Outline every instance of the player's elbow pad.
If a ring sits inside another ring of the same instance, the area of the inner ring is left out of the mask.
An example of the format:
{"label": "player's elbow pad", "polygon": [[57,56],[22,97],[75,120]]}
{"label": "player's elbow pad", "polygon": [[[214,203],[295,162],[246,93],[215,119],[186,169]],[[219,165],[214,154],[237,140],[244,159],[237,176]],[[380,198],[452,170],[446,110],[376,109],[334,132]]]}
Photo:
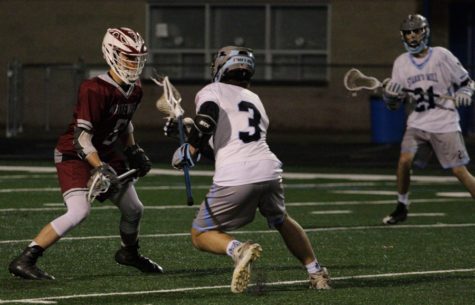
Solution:
{"label": "player's elbow pad", "polygon": [[93,136],[91,132],[82,128],[78,127],[77,126],[74,130],[74,139],[73,141],[74,147],[77,153],[81,159],[87,158],[86,157],[86,156],[93,152],[97,151],[93,145],[92,142],[92,138]]}
{"label": "player's elbow pad", "polygon": [[214,133],[216,129],[216,122],[210,115],[198,113],[194,120],[194,124],[191,129],[188,139],[188,143],[198,148],[202,148],[208,141]]}

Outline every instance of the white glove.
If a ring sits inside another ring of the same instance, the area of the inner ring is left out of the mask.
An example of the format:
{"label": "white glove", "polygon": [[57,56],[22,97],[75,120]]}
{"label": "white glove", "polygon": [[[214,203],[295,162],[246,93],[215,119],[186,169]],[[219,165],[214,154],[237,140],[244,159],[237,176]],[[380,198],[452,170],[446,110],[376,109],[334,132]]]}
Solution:
{"label": "white glove", "polygon": [[187,166],[190,168],[194,166],[196,162],[200,160],[200,154],[193,156],[190,151],[190,144],[186,143],[182,145],[174,152],[172,160],[172,166],[176,169],[183,169],[183,167]]}
{"label": "white glove", "polygon": [[390,79],[385,79],[383,83],[383,99],[387,108],[392,111],[396,110],[400,107],[401,103],[405,96],[405,93],[402,85]]}
{"label": "white glove", "polygon": [[[163,128],[164,132],[164,135],[168,137],[179,138],[178,121],[174,118],[168,118]],[[193,125],[194,125],[194,121],[193,119],[189,117],[185,117],[183,120],[183,125],[185,128],[185,141],[189,134]]]}
{"label": "white glove", "polygon": [[461,87],[455,94],[455,100],[454,102],[456,107],[465,106],[469,106],[472,102],[472,97],[473,91],[469,88],[465,87]]}
{"label": "white glove", "polygon": [[400,99],[404,98],[405,93],[403,89],[404,89],[403,85],[400,84],[396,82],[391,79],[389,79],[384,87],[384,92],[383,92],[386,97],[390,99],[394,99],[395,98]]}

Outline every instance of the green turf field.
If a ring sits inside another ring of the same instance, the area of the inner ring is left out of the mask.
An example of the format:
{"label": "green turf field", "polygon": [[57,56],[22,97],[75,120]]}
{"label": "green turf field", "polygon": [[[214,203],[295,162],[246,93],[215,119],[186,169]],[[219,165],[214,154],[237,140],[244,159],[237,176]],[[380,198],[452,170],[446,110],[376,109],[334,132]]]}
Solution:
{"label": "green turf field", "polygon": [[[231,258],[203,253],[192,248],[188,232],[196,207],[186,207],[182,177],[163,174],[148,175],[137,183],[137,190],[146,207],[141,230],[141,252],[163,265],[166,271],[163,275],[144,275],[134,269],[117,265],[112,257],[119,246],[118,229],[118,211],[109,203],[95,203],[88,219],[45,253],[38,266],[57,277],[55,281],[28,281],[11,277],[7,269],[9,261],[21,251],[44,225],[64,211],[55,173],[0,170],[0,304],[223,304],[475,304],[475,203],[454,179],[422,177],[413,183],[411,215],[404,224],[390,227],[382,225],[381,218],[394,209],[395,195],[394,170],[373,172],[369,170],[351,172],[335,168],[334,174],[326,169],[325,175],[311,176],[321,170],[306,168],[306,176],[290,175],[284,179],[288,212],[307,230],[320,262],[327,267],[333,279],[333,290],[317,291],[307,289],[306,272],[296,259],[289,254],[277,233],[268,229],[263,218],[258,214],[254,223],[235,233],[238,239],[259,242],[264,249],[262,257],[254,264],[252,285],[245,294],[233,295],[228,288],[233,267]],[[202,201],[212,177],[194,175],[192,170],[193,193],[197,201]],[[287,174],[299,169],[286,169]]]}

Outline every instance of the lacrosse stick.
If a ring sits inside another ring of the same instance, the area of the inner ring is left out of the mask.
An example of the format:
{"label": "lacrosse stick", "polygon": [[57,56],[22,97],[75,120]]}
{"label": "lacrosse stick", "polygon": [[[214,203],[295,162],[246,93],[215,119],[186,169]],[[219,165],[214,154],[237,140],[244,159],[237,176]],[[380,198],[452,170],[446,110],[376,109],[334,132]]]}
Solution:
{"label": "lacrosse stick", "polygon": [[[102,174],[100,172],[96,172],[91,179],[91,181],[87,195],[87,199],[89,203],[93,202],[97,196],[108,191],[111,185],[110,180]],[[123,182],[138,171],[138,169],[132,169],[117,177],[119,181]]]}
{"label": "lacrosse stick", "polygon": [[[180,104],[182,100],[181,96],[177,89],[172,85],[168,77],[169,76],[160,76],[154,70],[155,76],[150,78],[154,83],[163,88],[164,92],[161,97],[157,100],[156,105],[157,109],[161,112],[167,115],[167,118],[171,118],[175,119],[178,123],[178,128],[180,145],[185,144],[184,128],[183,119],[184,111]],[[190,176],[189,173],[189,168],[186,164],[183,169],[185,180],[186,191],[187,197],[187,204],[190,206],[194,204],[194,201],[192,196]]]}
{"label": "lacrosse stick", "polygon": [[[353,68],[346,72],[343,81],[345,88],[356,96],[356,92],[364,89],[369,90],[376,90],[385,86],[386,82],[389,78],[384,80],[383,83],[376,78],[371,76],[367,76],[357,69]],[[453,96],[434,94],[433,97],[438,97],[454,101],[456,100]],[[455,109],[449,108],[435,102],[435,106],[442,109],[451,111],[455,111]],[[404,92],[416,93],[414,90],[407,89],[403,89]]]}

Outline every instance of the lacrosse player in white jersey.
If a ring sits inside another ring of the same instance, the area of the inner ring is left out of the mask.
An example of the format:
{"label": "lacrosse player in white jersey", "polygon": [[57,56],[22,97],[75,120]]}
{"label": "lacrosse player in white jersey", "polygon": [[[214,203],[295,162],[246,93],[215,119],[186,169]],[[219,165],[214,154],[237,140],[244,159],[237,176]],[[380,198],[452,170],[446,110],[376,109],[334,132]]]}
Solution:
{"label": "lacrosse player in white jersey", "polygon": [[[215,160],[215,172],[212,185],[200,207],[193,222],[191,231],[192,243],[197,249],[215,254],[228,255],[233,259],[235,266],[231,283],[231,292],[240,293],[246,289],[250,280],[251,263],[261,256],[262,248],[258,243],[239,241],[226,232],[240,228],[253,221],[257,208],[267,220],[270,227],[277,229],[283,238],[289,251],[307,268],[311,288],[322,289],[330,289],[327,268],[320,266],[317,260],[308,237],[300,225],[287,214],[284,203],[281,162],[270,150],[266,141],[266,136],[269,120],[263,105],[258,96],[249,90],[250,80],[254,73],[255,61],[252,50],[244,47],[227,46],[218,51],[212,65],[212,82],[197,93],[195,100],[197,112],[186,143],[179,147],[173,157],[172,165],[180,170],[185,164],[193,167],[200,152],[205,152],[211,138]],[[166,129],[174,124],[168,124],[165,129],[167,135],[173,133]]]}
{"label": "lacrosse player in white jersey", "polygon": [[[471,105],[474,86],[468,73],[462,66],[457,58],[448,50],[442,47],[428,47],[430,31],[429,25],[425,17],[416,14],[407,16],[401,24],[400,31],[402,42],[407,51],[398,57],[394,63],[391,78],[384,84],[383,97],[388,108],[392,110],[397,109],[406,97],[414,102],[414,110],[408,117],[406,130],[402,141],[397,173],[397,181],[398,199],[396,209],[382,220],[386,224],[396,224],[407,219],[409,202],[410,172],[413,164],[423,168],[434,153],[444,169],[451,169],[453,173],[475,199],[475,180],[465,166],[470,160],[464,143],[459,122],[459,117],[456,107]],[[448,99],[440,96],[452,96]]]}

